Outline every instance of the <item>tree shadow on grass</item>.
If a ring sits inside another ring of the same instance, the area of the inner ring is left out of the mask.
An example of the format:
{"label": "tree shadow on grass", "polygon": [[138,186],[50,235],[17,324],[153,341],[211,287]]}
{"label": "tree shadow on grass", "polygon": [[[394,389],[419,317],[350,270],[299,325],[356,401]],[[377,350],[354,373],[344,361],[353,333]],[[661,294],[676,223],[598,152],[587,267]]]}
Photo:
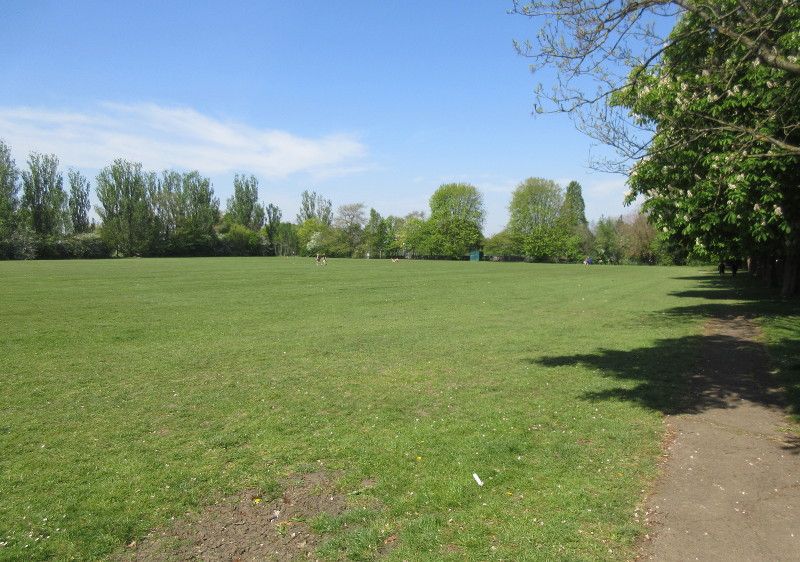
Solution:
{"label": "tree shadow on grass", "polygon": [[693,366],[702,344],[731,345],[737,343],[727,338],[716,337],[704,343],[704,336],[689,336],[681,338],[661,339],[652,346],[629,350],[599,349],[592,353],[545,357],[531,360],[532,363],[547,367],[581,366],[599,372],[604,376],[630,382],[622,386],[605,390],[585,393],[582,397],[590,401],[615,400],[634,402],[644,407],[667,414],[696,413],[707,409],[724,407],[724,396],[731,392],[746,392],[746,389],[732,388],[728,390],[716,389],[706,395],[691,391],[690,383]]}
{"label": "tree shadow on grass", "polygon": [[[764,386],[768,388],[781,387],[786,404],[794,415],[796,421],[800,421],[800,336],[800,299],[782,299],[775,289],[765,286],[761,281],[746,275],[735,278],[714,276],[684,278],[701,286],[697,289],[673,293],[673,296],[706,299],[705,303],[674,307],[663,312],[670,317],[687,320],[716,318],[725,319],[748,318],[756,321],[763,320],[773,325],[768,345],[770,369],[776,382]],[[720,302],[727,299],[738,302]]]}
{"label": "tree shadow on grass", "polygon": [[722,300],[743,300],[749,302],[760,303],[765,301],[769,302],[778,298],[775,290],[746,274],[734,276],[730,275],[720,276],[715,274],[675,277],[679,280],[691,282],[693,287],[684,291],[678,291],[671,294],[674,296],[692,298],[703,298],[715,302]]}
{"label": "tree shadow on grass", "polygon": [[[615,388],[583,393],[582,398],[590,402],[607,401],[628,401],[668,415],[696,414],[715,409],[734,409],[747,402],[784,412],[792,392],[767,368],[769,364],[762,344],[726,334],[713,333],[708,335],[658,340],[654,345],[626,351],[611,349],[600,349],[592,353],[545,357],[531,360],[532,363],[547,367],[582,366],[599,372],[606,376],[628,382]],[[796,454],[800,452],[800,435],[788,434],[783,448]]]}
{"label": "tree shadow on grass", "polygon": [[[800,303],[776,298],[773,292],[755,284],[749,279],[735,280],[716,277],[687,278],[694,287],[672,296],[702,299],[699,303],[676,307],[660,312],[673,319],[690,321],[709,319],[711,328],[707,335],[658,340],[651,346],[630,350],[600,349],[594,352],[532,359],[531,363],[548,367],[583,366],[628,382],[620,387],[585,394],[584,398],[591,401],[612,400],[630,401],[666,414],[698,413],[712,409],[733,408],[744,400],[771,408],[784,408],[788,405],[795,414],[800,413],[800,347],[794,321],[800,314]],[[770,358],[747,319],[769,318],[783,321],[787,326],[784,331],[774,334],[770,346]],[[800,438],[790,438],[788,448],[800,452]]]}

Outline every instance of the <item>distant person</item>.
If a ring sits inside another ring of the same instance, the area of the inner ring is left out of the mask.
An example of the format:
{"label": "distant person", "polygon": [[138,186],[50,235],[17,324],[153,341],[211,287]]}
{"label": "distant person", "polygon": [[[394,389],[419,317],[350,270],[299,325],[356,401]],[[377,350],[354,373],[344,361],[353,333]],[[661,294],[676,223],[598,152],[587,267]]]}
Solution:
{"label": "distant person", "polygon": [[719,275],[721,276],[725,274],[725,266],[724,262],[720,262],[718,269]]}
{"label": "distant person", "polygon": [[734,261],[731,266],[731,268],[732,276],[736,276],[738,269],[738,262]]}
{"label": "distant person", "polygon": [[325,266],[327,265],[327,258],[325,253],[323,253],[322,258],[322,265]]}
{"label": "distant person", "polygon": [[316,255],[316,265],[319,266],[320,264],[320,255],[318,252]]}

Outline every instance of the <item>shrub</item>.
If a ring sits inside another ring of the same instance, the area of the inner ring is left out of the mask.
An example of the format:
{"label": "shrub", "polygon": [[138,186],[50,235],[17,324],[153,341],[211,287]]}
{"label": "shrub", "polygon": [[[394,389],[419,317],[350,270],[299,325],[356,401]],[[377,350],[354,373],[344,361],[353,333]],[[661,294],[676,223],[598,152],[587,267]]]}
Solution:
{"label": "shrub", "polygon": [[19,260],[31,260],[37,258],[37,246],[35,237],[31,229],[23,228],[13,233],[9,242],[10,249],[9,258]]}
{"label": "shrub", "polygon": [[266,251],[266,241],[258,233],[238,224],[232,224],[227,233],[220,236],[223,255],[238,256],[252,256],[263,255]]}
{"label": "shrub", "polygon": [[69,258],[97,259],[108,258],[112,255],[113,249],[98,233],[85,233],[75,235],[67,239],[67,245],[69,252]]}
{"label": "shrub", "polygon": [[109,244],[96,233],[86,233],[66,237],[56,236],[36,236],[32,231],[25,229],[16,232],[8,239],[0,241],[0,259],[17,260],[48,259],[71,259],[75,258],[92,259],[107,258],[111,256],[113,250]]}
{"label": "shrub", "polygon": [[215,233],[200,233],[178,229],[175,233],[170,236],[168,246],[166,251],[167,255],[176,256],[191,256],[195,257],[204,256],[212,256],[216,254],[219,241]]}

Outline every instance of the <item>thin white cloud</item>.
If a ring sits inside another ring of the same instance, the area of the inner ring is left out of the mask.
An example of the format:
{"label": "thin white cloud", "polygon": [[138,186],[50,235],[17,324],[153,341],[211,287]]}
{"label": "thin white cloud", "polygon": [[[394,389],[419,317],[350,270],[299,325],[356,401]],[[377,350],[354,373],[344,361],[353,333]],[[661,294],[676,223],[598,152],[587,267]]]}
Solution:
{"label": "thin white cloud", "polygon": [[587,218],[597,219],[601,216],[614,217],[630,214],[634,209],[623,205],[624,197],[624,193],[626,189],[625,182],[625,178],[620,176],[614,179],[610,179],[602,181],[589,181],[582,183],[584,198],[586,202],[587,212]]}
{"label": "thin white cloud", "polygon": [[237,171],[278,179],[301,171],[320,176],[353,174],[371,167],[363,161],[368,149],[353,134],[337,133],[315,138],[302,137],[286,131],[259,129],[240,123],[224,121],[202,114],[191,108],[174,108],[148,104],[127,105],[106,103],[91,111],[58,111],[25,107],[0,107],[0,134],[16,155],[32,152],[53,153],[66,165],[82,168],[103,168],[118,158],[139,162],[148,170],[177,169],[196,169],[205,174],[216,174]]}
{"label": "thin white cloud", "polygon": [[618,197],[621,202],[623,195],[627,188],[625,187],[626,178],[620,176],[614,179],[596,182],[590,181],[584,187],[584,189],[597,196],[611,196]]}
{"label": "thin white cloud", "polygon": [[492,193],[504,195],[510,197],[520,182],[519,181],[505,180],[495,181],[477,182],[476,185],[483,193]]}

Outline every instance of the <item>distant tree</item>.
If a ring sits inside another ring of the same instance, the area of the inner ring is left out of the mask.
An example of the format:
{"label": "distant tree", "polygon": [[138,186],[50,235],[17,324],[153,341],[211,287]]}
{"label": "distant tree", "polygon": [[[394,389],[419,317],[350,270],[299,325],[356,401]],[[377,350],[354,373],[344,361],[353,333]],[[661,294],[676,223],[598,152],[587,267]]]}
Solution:
{"label": "distant tree", "polygon": [[618,226],[618,234],[620,242],[622,261],[626,263],[655,263],[655,255],[653,249],[653,242],[659,237],[652,225],[648,224],[646,214],[631,213],[625,216]]}
{"label": "distant tree", "polygon": [[635,212],[624,216],[622,222],[617,225],[617,229],[623,262],[628,263],[653,264],[672,264],[672,260],[661,243],[657,230],[650,222],[646,213]]}
{"label": "distant tree", "polygon": [[372,256],[382,257],[384,250],[388,244],[389,228],[386,220],[374,209],[370,209],[370,216],[368,221],[364,228],[364,245],[367,252]]}
{"label": "distant tree", "polygon": [[400,241],[401,231],[405,222],[404,218],[391,215],[382,220],[386,230],[384,250],[386,255],[396,256],[403,255],[402,245]]}
{"label": "distant tree", "polygon": [[454,217],[444,221],[429,221],[428,242],[430,246],[429,253],[434,255],[445,256],[455,259],[462,258],[471,251],[480,248],[483,240],[482,233],[474,222],[458,217]]}
{"label": "distant tree", "polygon": [[247,176],[236,174],[234,180],[234,193],[232,197],[228,199],[227,204],[226,220],[229,220],[233,224],[239,224],[252,231],[257,231],[261,229],[264,223],[265,216],[264,208],[258,201],[258,182],[254,175]]}
{"label": "distant tree", "polygon": [[509,205],[510,218],[507,229],[513,241],[513,246],[516,254],[535,260],[545,260],[557,258],[563,251],[564,231],[560,219],[564,203],[564,195],[560,185],[550,180],[539,178],[528,178],[516,187]]}
{"label": "distant tree", "polygon": [[155,213],[155,205],[159,192],[160,185],[158,174],[152,171],[142,171],[142,177],[146,193],[145,198],[148,208],[148,212],[144,215],[143,226],[144,232],[142,241],[137,249],[136,253],[143,256],[150,256],[163,255],[168,251],[169,239],[165,231],[165,227],[159,216]]}
{"label": "distant tree", "polygon": [[587,226],[588,222],[585,216],[585,203],[582,196],[582,187],[578,182],[573,181],[568,184],[566,190],[561,215],[568,227],[572,228],[580,225]]}
{"label": "distant tree", "polygon": [[220,213],[219,206],[219,199],[215,197],[214,190],[209,178],[203,177],[196,171],[186,173],[182,177],[182,187],[183,223],[179,223],[178,227],[187,231],[201,235],[211,235],[214,231],[214,226],[219,220]]}
{"label": "distant tree", "polygon": [[68,172],[68,179],[70,186],[70,192],[68,204],[71,228],[73,233],[78,234],[89,232],[91,229],[91,224],[89,218],[89,213],[91,206],[89,195],[90,186],[88,180],[79,172],[70,168]]}
{"label": "distant tree", "polygon": [[163,170],[156,193],[152,194],[150,202],[153,211],[162,225],[165,236],[169,237],[173,235],[177,229],[186,219],[183,191],[183,176],[175,170]]}
{"label": "distant tree", "polygon": [[362,241],[363,233],[363,229],[367,221],[365,214],[365,206],[362,202],[361,203],[349,204],[339,206],[333,221],[333,226],[338,230],[337,237],[341,249],[338,253],[346,255],[355,256],[358,252]]}
{"label": "distant tree", "polygon": [[66,222],[68,218],[67,205],[67,195],[63,188],[63,176],[58,169],[59,159],[54,155],[45,155],[34,152],[29,155],[28,169],[22,172],[23,193],[22,202],[22,207],[31,227],[36,234],[43,235],[57,235],[65,233]]}
{"label": "distant tree", "polygon": [[475,186],[465,183],[442,184],[430,198],[430,210],[432,219],[438,219],[456,217],[473,223],[478,229],[482,230],[486,215],[482,194]]}
{"label": "distant tree", "polygon": [[147,180],[150,187],[148,197],[153,216],[153,237],[158,240],[157,248],[151,248],[156,253],[166,253],[172,255],[212,255],[216,242],[216,234],[214,227],[220,218],[219,201],[214,195],[214,191],[209,179],[202,176],[197,171],[187,172],[182,174],[173,170],[164,170],[159,181]]}
{"label": "distant tree", "polygon": [[265,234],[269,249],[270,255],[280,255],[276,249],[276,241],[281,223],[282,213],[278,207],[270,203],[265,208]]}
{"label": "distant tree", "polygon": [[17,213],[19,206],[19,201],[17,196],[19,188],[18,179],[19,173],[11,154],[11,149],[4,141],[0,140],[0,240],[8,239],[16,229],[17,223]]}
{"label": "distant tree", "polygon": [[600,262],[615,264],[619,262],[622,256],[622,249],[621,230],[624,223],[621,216],[616,218],[601,216],[594,227],[595,250],[593,254]]}
{"label": "distant tree", "polygon": [[488,256],[511,256],[516,255],[514,244],[514,240],[507,228],[500,232],[486,239],[484,243],[484,253]]}
{"label": "distant tree", "polygon": [[298,232],[298,228],[296,224],[285,222],[280,222],[275,230],[274,247],[275,255],[286,256],[296,255],[299,249]]}
{"label": "distant tree", "polygon": [[310,219],[316,219],[327,226],[331,226],[333,218],[332,204],[330,200],[325,199],[320,195],[315,192],[310,193],[306,190],[301,195],[301,207],[296,219],[297,224],[301,225],[306,221]]}
{"label": "distant tree", "polygon": [[572,181],[567,185],[563,206],[560,212],[560,225],[564,235],[563,248],[564,257],[568,260],[582,259],[590,251],[591,235],[585,215],[585,205],[582,195],[582,187],[578,182]]}
{"label": "distant tree", "polygon": [[203,177],[196,171],[182,174],[178,218],[174,236],[175,240],[173,246],[181,249],[180,253],[186,255],[209,255],[213,252],[216,242],[215,226],[219,220],[220,215],[219,204],[219,199],[215,197],[213,187],[209,178]]}
{"label": "distant tree", "polygon": [[261,239],[257,232],[249,229],[243,225],[234,222],[231,226],[227,233],[221,237],[227,254],[237,256],[248,256],[261,255]]}
{"label": "distant tree", "polygon": [[315,218],[310,218],[303,222],[297,230],[298,250],[301,255],[312,255],[318,252],[330,253],[335,241],[332,227],[326,224],[319,219]]}
{"label": "distant tree", "polygon": [[396,229],[396,242],[399,247],[401,254],[407,257],[425,256],[431,254],[431,240],[430,225],[429,221],[425,219],[425,213],[420,211],[415,211],[405,216],[402,221]]}
{"label": "distant tree", "polygon": [[96,210],[101,220],[101,236],[116,251],[129,256],[145,251],[147,247],[152,223],[152,216],[148,193],[148,188],[154,179],[154,174],[143,173],[141,164],[119,159],[101,171],[96,180],[96,193],[99,203]]}
{"label": "distant tree", "polygon": [[459,259],[470,251],[480,248],[482,240],[482,230],[485,220],[486,213],[481,192],[474,186],[464,183],[453,183],[440,186],[430,199],[431,216],[429,220],[430,240],[431,249],[433,253]]}

